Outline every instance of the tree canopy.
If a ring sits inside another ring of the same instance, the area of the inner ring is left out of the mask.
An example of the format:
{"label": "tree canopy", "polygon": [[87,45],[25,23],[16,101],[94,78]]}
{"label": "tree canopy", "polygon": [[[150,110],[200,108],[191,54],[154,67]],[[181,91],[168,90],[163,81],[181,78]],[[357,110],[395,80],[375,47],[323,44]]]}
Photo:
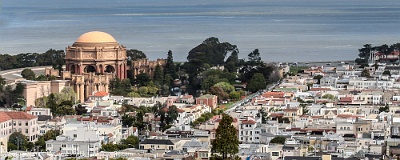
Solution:
{"label": "tree canopy", "polygon": [[215,139],[212,143],[212,153],[218,153],[222,155],[222,159],[226,159],[230,156],[231,157],[236,155],[239,151],[239,142],[236,129],[235,128],[232,124],[233,120],[233,118],[226,114],[222,114],[222,118],[216,131]]}
{"label": "tree canopy", "polygon": [[286,138],[282,136],[277,136],[273,138],[270,142],[270,143],[285,144],[285,142]]}
{"label": "tree canopy", "polygon": [[257,92],[258,90],[265,89],[266,87],[266,82],[263,75],[260,73],[256,73],[256,75],[255,73],[249,82],[246,87],[250,92]]}
{"label": "tree canopy", "polygon": [[34,72],[30,69],[27,68],[25,69],[21,72],[21,76],[26,79],[29,80],[35,80],[36,77]]}
{"label": "tree canopy", "polygon": [[126,52],[128,60],[132,60],[133,61],[141,59],[143,59],[147,58],[145,53],[139,50],[135,49],[129,49],[131,50],[127,50]]}
{"label": "tree canopy", "polygon": [[208,38],[199,45],[192,49],[187,57],[188,61],[195,60],[199,60],[204,63],[206,63],[212,66],[223,65],[225,64],[224,60],[225,60],[227,54],[231,52],[235,52],[237,53],[239,52],[237,46],[231,44],[227,42],[224,42],[220,43],[218,39],[219,38],[211,37],[209,38]]}

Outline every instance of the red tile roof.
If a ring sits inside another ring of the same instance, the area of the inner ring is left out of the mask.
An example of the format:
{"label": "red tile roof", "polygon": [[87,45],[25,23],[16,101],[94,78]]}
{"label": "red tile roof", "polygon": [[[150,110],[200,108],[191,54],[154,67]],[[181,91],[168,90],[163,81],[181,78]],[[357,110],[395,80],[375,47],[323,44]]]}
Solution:
{"label": "red tile roof", "polygon": [[282,111],[287,112],[297,112],[299,110],[296,108],[288,108],[290,109],[285,109]]}
{"label": "red tile roof", "polygon": [[21,119],[28,120],[32,119],[37,118],[37,117],[27,113],[23,112],[3,112],[6,114],[12,119]]}
{"label": "red tile roof", "polygon": [[286,93],[283,92],[267,92],[262,95],[262,96],[268,98],[272,98],[270,97],[277,98],[284,98],[284,94]]}
{"label": "red tile roof", "polygon": [[95,93],[94,92],[94,96],[99,97],[103,97],[108,95],[110,94],[104,91],[99,91]]}
{"label": "red tile roof", "polygon": [[328,88],[311,88],[310,91],[329,91],[332,89]]}
{"label": "red tile roof", "polygon": [[253,120],[242,120],[242,124],[255,124],[257,123]]}
{"label": "red tile roof", "polygon": [[11,120],[11,116],[10,118],[6,113],[2,112],[0,112],[0,123],[1,123]]}
{"label": "red tile roof", "polygon": [[186,111],[178,108],[177,111],[180,113],[184,113]]}
{"label": "red tile roof", "polygon": [[341,97],[339,101],[342,102],[352,102],[352,97],[342,97],[342,99]]}

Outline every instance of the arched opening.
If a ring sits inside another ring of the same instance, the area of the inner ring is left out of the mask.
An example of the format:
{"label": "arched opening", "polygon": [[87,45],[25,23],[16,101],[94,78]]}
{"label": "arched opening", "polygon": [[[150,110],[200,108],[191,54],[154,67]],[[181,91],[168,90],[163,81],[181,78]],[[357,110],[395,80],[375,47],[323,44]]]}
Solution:
{"label": "arched opening", "polygon": [[114,73],[115,72],[115,68],[113,66],[109,65],[107,65],[105,71],[107,73]]}
{"label": "arched opening", "polygon": [[87,73],[96,72],[96,68],[93,66],[89,65],[85,67],[84,72]]}
{"label": "arched opening", "polygon": [[74,64],[72,64],[69,70],[71,72],[69,73],[75,74],[75,72],[76,68]]}

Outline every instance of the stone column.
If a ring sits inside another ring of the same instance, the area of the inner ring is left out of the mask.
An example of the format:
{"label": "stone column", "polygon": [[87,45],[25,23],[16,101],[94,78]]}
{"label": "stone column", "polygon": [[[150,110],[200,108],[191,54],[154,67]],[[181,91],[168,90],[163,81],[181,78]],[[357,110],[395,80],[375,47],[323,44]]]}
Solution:
{"label": "stone column", "polygon": [[123,64],[121,64],[119,65],[120,69],[120,79],[123,80]]}
{"label": "stone column", "polygon": [[96,64],[96,73],[100,73],[100,65]]}
{"label": "stone column", "polygon": [[109,93],[108,92],[108,87],[109,89],[108,84],[107,82],[105,85],[104,83],[105,92]]}
{"label": "stone column", "polygon": [[81,102],[80,99],[80,91],[79,84],[75,84],[74,87],[76,92],[76,96],[75,97],[77,102]]}
{"label": "stone column", "polygon": [[126,67],[127,69],[125,62],[123,65],[123,78],[126,79],[127,77],[127,71]]}
{"label": "stone column", "polygon": [[80,100],[82,104],[85,100],[84,93],[84,84],[82,84],[84,83],[80,84]]}
{"label": "stone column", "polygon": [[119,73],[120,73],[119,64],[116,64],[115,70],[116,68],[115,74],[116,72],[116,77],[120,78]]}
{"label": "stone column", "polygon": [[89,96],[87,95],[90,95],[92,91],[89,89],[89,85],[92,85],[88,83],[84,86],[86,91],[86,92],[84,96],[87,97]]}

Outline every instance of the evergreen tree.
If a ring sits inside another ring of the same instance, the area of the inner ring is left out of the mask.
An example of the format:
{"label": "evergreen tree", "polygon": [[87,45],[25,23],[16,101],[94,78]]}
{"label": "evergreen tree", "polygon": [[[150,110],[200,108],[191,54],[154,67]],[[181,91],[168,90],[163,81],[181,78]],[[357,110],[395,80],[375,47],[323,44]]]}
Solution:
{"label": "evergreen tree", "polygon": [[233,118],[226,114],[221,115],[223,116],[216,131],[215,139],[212,143],[212,153],[219,153],[222,157],[222,159],[228,159],[228,154],[231,156],[235,156],[236,152],[237,154],[239,150],[239,142],[236,129],[235,128],[232,124],[233,120]]}
{"label": "evergreen tree", "polygon": [[286,138],[282,136],[277,136],[273,138],[270,142],[270,143],[285,144],[285,142]]}
{"label": "evergreen tree", "polygon": [[157,65],[155,68],[153,79],[155,85],[160,88],[160,86],[162,86],[163,85],[164,75],[163,71],[160,65]]}
{"label": "evergreen tree", "polygon": [[48,109],[49,107],[51,112],[51,113],[55,114],[57,109],[57,98],[54,93],[52,93],[48,96],[47,101],[46,105]]}
{"label": "evergreen tree", "polygon": [[173,57],[171,49],[170,51],[169,49],[168,53],[165,69],[165,70],[164,74],[168,74],[174,79],[178,78],[178,76],[176,72],[176,68],[174,63],[173,61]]}
{"label": "evergreen tree", "polygon": [[36,77],[34,72],[30,69],[27,68],[25,69],[21,72],[21,76],[26,79],[29,80],[35,80],[35,76]]}
{"label": "evergreen tree", "polygon": [[150,81],[151,81],[151,76],[150,78],[149,74],[141,72],[142,73],[140,73],[137,75],[136,76],[135,82],[139,87],[143,86],[147,86]]}
{"label": "evergreen tree", "polygon": [[228,72],[235,73],[236,73],[238,64],[239,64],[238,53],[239,52],[233,51],[229,57],[227,59],[225,63],[224,69],[225,68]]}
{"label": "evergreen tree", "polygon": [[256,92],[261,89],[265,89],[266,87],[266,82],[264,77],[261,73],[258,73],[254,74],[252,78],[250,80],[246,87],[248,90],[249,91],[254,93],[255,92]]}

